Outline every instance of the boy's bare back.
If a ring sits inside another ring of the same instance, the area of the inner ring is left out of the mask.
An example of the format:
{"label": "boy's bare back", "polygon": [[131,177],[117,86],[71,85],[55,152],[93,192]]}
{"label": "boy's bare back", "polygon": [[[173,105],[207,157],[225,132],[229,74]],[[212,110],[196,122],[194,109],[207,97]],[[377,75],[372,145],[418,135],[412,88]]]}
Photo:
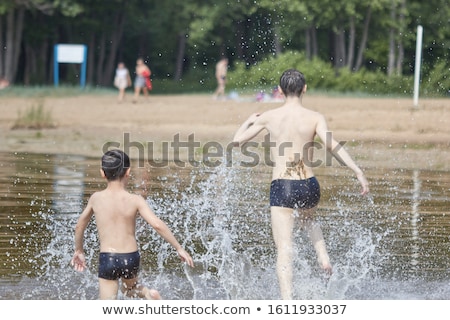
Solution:
{"label": "boy's bare back", "polygon": [[314,140],[316,135],[320,138],[326,149],[330,151],[335,150],[334,156],[338,157],[339,161],[343,163],[354,171],[362,186],[362,194],[369,193],[368,184],[361,170],[355,163],[345,149],[340,147],[339,143],[331,136],[328,136],[329,133],[325,117],[321,114],[303,107],[301,100],[301,96],[291,96],[286,97],[285,105],[278,108],[267,111],[261,114],[253,114],[243,123],[236,133],[233,139],[234,143],[238,145],[250,140],[263,130],[265,129],[269,132],[272,145],[270,149],[273,163],[272,179],[307,179],[314,176],[312,162],[313,164]]}
{"label": "boy's bare back", "polygon": [[123,253],[132,252],[138,250],[135,233],[136,229],[136,220],[139,215],[158,231],[164,227],[162,221],[156,216],[142,196],[130,193],[118,182],[110,182],[105,190],[96,192],[91,196],[85,209],[79,218],[89,220],[92,215],[95,216],[98,232],[101,252],[110,252]]}
{"label": "boy's bare back", "polygon": [[131,194],[124,190],[110,190],[113,188],[108,188],[104,190],[94,193],[89,201],[88,208],[91,207],[95,217],[100,243],[100,252],[116,252],[123,253],[136,251],[138,249],[135,237],[135,228],[139,205],[141,201],[145,202],[140,196]]}
{"label": "boy's bare back", "polygon": [[305,108],[297,101],[293,102],[289,102],[278,108],[266,112],[258,116],[254,122],[255,130],[266,128],[270,133],[271,141],[273,145],[271,148],[271,157],[275,164],[273,171],[273,179],[280,178],[306,179],[313,176],[312,167],[305,165],[302,166],[302,170],[298,172],[290,170],[295,164],[307,163],[311,163],[313,156],[312,142],[323,121],[323,116],[316,112]]}

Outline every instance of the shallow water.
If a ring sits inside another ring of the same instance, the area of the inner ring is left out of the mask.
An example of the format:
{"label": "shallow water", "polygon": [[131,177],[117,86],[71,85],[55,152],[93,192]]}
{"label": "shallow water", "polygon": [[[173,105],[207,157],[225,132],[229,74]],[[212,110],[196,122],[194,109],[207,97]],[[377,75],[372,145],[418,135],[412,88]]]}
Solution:
{"label": "shallow water", "polygon": [[[296,248],[294,283],[295,299],[450,299],[450,172],[411,170],[367,169],[366,173],[371,184],[371,197],[359,197],[357,183],[349,169],[335,166],[329,168],[317,168],[316,173],[323,190],[318,213],[334,268],[334,275],[327,281],[319,270],[312,246],[300,228],[295,232]],[[269,170],[263,167],[250,169],[234,166],[230,168],[182,168],[174,165],[166,168],[134,169],[130,189],[145,196],[154,210],[169,226],[197,263],[194,269],[184,267],[171,247],[139,219],[137,234],[142,255],[142,270],[140,275],[143,282],[158,289],[165,299],[280,299],[275,271],[275,252],[271,234],[268,199]],[[0,299],[97,299],[97,241],[94,222],[89,227],[84,241],[90,270],[83,273],[74,272],[69,265],[73,249],[73,232],[76,221],[90,194],[104,187],[105,183],[99,174],[99,160],[79,156],[0,153]]]}

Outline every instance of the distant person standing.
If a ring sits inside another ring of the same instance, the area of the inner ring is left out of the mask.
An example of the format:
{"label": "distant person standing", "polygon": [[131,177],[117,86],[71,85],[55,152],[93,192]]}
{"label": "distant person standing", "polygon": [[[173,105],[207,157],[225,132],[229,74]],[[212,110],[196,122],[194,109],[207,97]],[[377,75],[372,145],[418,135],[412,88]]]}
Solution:
{"label": "distant person standing", "polygon": [[116,71],[114,81],[114,86],[118,88],[119,92],[118,99],[119,103],[123,101],[125,96],[125,91],[127,87],[131,86],[131,78],[128,70],[123,62],[119,62]]}
{"label": "distant person standing", "polygon": [[215,75],[217,82],[217,88],[214,93],[214,98],[217,99],[221,97],[225,96],[225,90],[227,73],[228,65],[228,60],[227,58],[223,58],[216,64]]}
{"label": "distant person standing", "polygon": [[140,94],[141,90],[143,92],[144,96],[148,96],[148,91],[152,89],[152,86],[150,78],[151,74],[152,74],[150,68],[145,64],[143,59],[139,58],[138,60],[137,58],[136,66],[135,70],[136,76],[134,84],[134,97],[133,102],[136,103]]}

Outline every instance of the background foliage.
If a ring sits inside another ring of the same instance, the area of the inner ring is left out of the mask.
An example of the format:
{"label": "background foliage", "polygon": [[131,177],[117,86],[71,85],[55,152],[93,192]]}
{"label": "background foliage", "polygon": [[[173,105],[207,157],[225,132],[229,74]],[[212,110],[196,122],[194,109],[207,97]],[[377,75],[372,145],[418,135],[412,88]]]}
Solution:
{"label": "background foliage", "polygon": [[[431,96],[448,96],[450,87],[450,7],[447,0],[318,0],[309,2],[298,0],[232,0],[228,1],[196,0],[2,0],[0,4],[0,75],[14,85],[37,86],[53,84],[53,45],[60,43],[82,43],[88,46],[87,84],[91,87],[111,87],[117,62],[124,61],[132,72],[137,57],[143,57],[152,69],[156,92],[175,92],[210,91],[215,87],[214,66],[220,57],[226,55],[230,61],[230,82],[228,88],[238,90],[258,90],[271,87],[277,83],[280,72],[287,68],[296,67],[305,73],[310,87],[318,90],[356,92],[375,94],[408,94],[412,93],[417,26],[422,25],[424,29],[422,82],[421,89],[423,94]],[[79,84],[79,66],[61,64],[60,69],[60,81],[64,84]]]}

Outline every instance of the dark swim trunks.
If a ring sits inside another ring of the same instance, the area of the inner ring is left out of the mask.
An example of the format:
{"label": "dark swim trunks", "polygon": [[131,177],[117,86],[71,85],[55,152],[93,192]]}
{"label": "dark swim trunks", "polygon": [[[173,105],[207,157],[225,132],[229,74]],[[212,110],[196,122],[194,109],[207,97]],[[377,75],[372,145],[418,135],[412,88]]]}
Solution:
{"label": "dark swim trunks", "polygon": [[140,255],[138,251],[130,253],[109,253],[101,252],[99,255],[99,267],[98,274],[99,278],[102,278],[108,280],[116,280],[120,278],[131,279],[137,277],[139,269],[140,263]]}
{"label": "dark swim trunks", "polygon": [[270,188],[270,206],[274,206],[292,208],[309,209],[315,207],[319,203],[320,197],[320,187],[316,177],[310,177],[312,178],[302,180],[284,179],[277,179],[272,181]]}

